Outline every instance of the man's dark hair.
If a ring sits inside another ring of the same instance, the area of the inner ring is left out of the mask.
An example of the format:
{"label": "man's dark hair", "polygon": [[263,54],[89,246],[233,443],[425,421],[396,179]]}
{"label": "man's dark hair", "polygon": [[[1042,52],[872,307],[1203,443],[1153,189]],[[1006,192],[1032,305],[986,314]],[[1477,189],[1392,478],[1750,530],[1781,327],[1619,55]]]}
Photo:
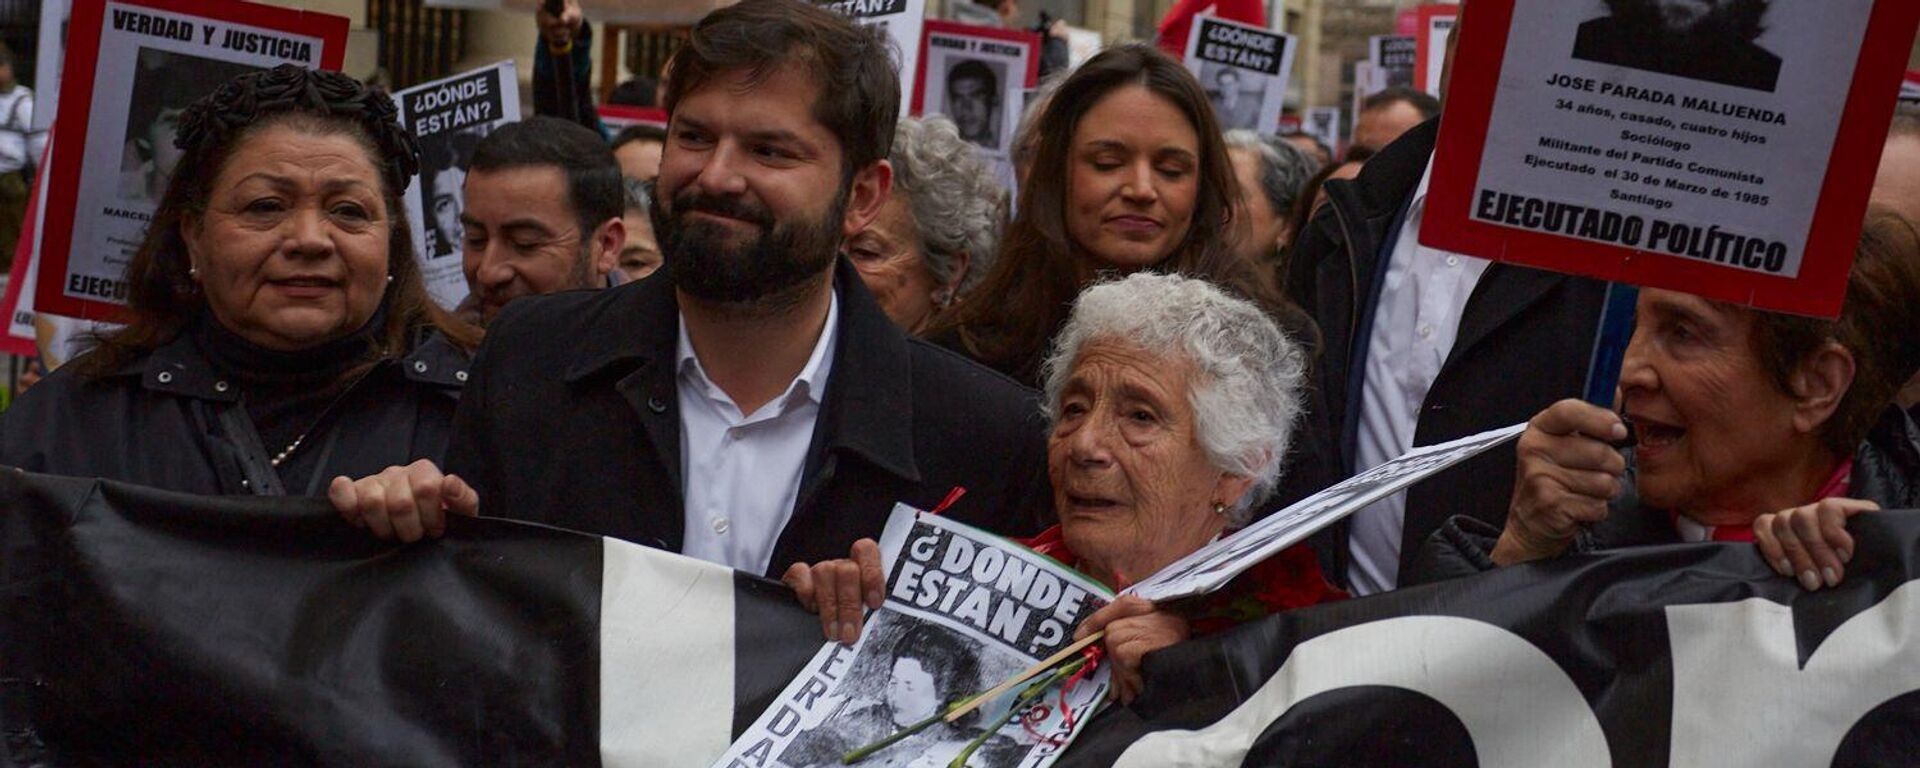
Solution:
{"label": "man's dark hair", "polygon": [[1423,120],[1431,119],[1441,112],[1441,102],[1431,94],[1404,86],[1391,86],[1363,100],[1360,111],[1365,112],[1392,106],[1399,103],[1406,103],[1414,107],[1421,115]]}
{"label": "man's dark hair", "polygon": [[610,149],[617,150],[627,144],[639,141],[650,141],[664,144],[667,138],[667,133],[664,128],[650,124],[636,124],[625,127],[615,134],[610,144]]}
{"label": "man's dark hair", "polygon": [[671,114],[681,100],[724,72],[744,69],[755,85],[779,69],[797,65],[809,72],[820,87],[812,115],[835,136],[844,159],[844,171],[848,176],[889,156],[899,109],[900,85],[886,41],[879,30],[856,25],[846,16],[801,0],[744,0],[706,15],[693,27],[687,42],[673,55],[664,106]]}
{"label": "man's dark hair", "polygon": [[522,121],[505,124],[480,141],[474,151],[468,172],[488,172],[527,167],[556,167],[563,171],[568,184],[569,201],[575,211],[583,241],[603,222],[623,216],[625,192],[618,162],[608,144],[595,132],[571,121],[545,116],[535,116]]}
{"label": "man's dark hair", "polygon": [[946,79],[949,91],[956,82],[970,79],[982,81],[985,85],[991,103],[997,104],[999,100],[998,85],[998,78],[987,64],[978,60],[968,59],[960,62],[949,71]]}

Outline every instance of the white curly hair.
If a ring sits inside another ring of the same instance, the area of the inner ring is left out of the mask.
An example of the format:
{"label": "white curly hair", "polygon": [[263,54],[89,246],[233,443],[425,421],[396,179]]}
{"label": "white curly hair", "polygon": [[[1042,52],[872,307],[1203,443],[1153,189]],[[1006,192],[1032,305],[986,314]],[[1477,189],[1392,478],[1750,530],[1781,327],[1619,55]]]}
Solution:
{"label": "white curly hair", "polygon": [[[972,144],[961,139],[953,122],[942,115],[922,119],[904,118],[898,121],[890,159],[894,172],[894,189],[905,195],[931,272],[938,283],[957,298],[986,275],[996,253],[1005,215],[1007,193]],[[966,272],[955,285],[955,256],[963,251],[970,256]]]}
{"label": "white curly hair", "polygon": [[1076,300],[1070,316],[1056,337],[1042,370],[1045,414],[1051,423],[1058,420],[1061,393],[1083,348],[1094,341],[1119,341],[1158,356],[1192,363],[1188,391],[1198,440],[1213,466],[1224,473],[1253,480],[1250,489],[1230,507],[1229,518],[1236,527],[1248,523],[1253,505],[1265,500],[1275,488],[1300,409],[1306,370],[1305,354],[1298,343],[1288,338],[1265,312],[1249,302],[1232,296],[1202,279],[1143,272],[1088,287]]}

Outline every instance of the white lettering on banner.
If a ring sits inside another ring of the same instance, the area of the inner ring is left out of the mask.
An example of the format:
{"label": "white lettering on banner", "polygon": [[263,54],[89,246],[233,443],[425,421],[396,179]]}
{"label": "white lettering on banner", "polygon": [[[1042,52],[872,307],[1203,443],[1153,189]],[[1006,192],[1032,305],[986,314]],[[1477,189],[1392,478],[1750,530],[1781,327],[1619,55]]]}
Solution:
{"label": "white lettering on banner", "polygon": [[1129,748],[1114,765],[1129,768],[1161,766],[1240,766],[1260,733],[1296,704],[1318,694],[1349,687],[1377,685],[1408,689],[1429,696],[1453,712],[1467,730],[1483,768],[1604,768],[1611,764],[1606,738],[1580,691],[1550,657],[1524,639],[1492,624],[1458,617],[1414,616],[1373,622],[1328,633],[1299,644],[1278,672],[1227,717],[1199,731],[1170,730],[1148,734]]}
{"label": "white lettering on banner", "polygon": [[[1328,633],[1298,645],[1280,670],[1228,716],[1199,731],[1164,730],[1142,738],[1123,754],[1116,766],[1238,766],[1261,733],[1302,700],[1327,691],[1373,684],[1424,693],[1448,708],[1466,728],[1483,767],[1552,765],[1570,768],[1611,765],[1605,735],[1580,692],[1552,660],[1526,640],[1494,625],[1462,618],[1429,616],[1387,619]],[[1920,632],[1920,582],[1910,582],[1833,631],[1801,668],[1791,608],[1759,598],[1727,603],[1669,606],[1666,611],[1675,674],[1669,765],[1708,768],[1761,765],[1830,766],[1845,736],[1873,709],[1894,698],[1920,690],[1920,666],[1910,662]]]}
{"label": "white lettering on banner", "polygon": [[1884,702],[1920,688],[1920,664],[1914,663],[1915,639],[1920,637],[1920,582],[1910,582],[1894,590],[1884,601],[1846,621],[1822,642],[1801,669],[1790,608],[1758,598],[1733,603],[1675,606],[1666,609],[1675,667],[1674,724],[1670,763],[1676,766],[1830,766],[1844,737],[1865,715]]}

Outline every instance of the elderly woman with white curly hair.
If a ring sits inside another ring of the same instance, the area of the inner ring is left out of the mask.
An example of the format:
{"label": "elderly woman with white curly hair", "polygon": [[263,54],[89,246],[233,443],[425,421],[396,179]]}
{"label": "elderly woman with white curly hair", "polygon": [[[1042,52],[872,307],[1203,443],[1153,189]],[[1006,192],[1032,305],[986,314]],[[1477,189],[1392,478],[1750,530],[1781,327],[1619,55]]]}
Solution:
{"label": "elderly woman with white curly hair", "polygon": [[[1304,354],[1261,309],[1198,279],[1144,272],[1089,288],[1077,299],[1043,366],[1049,423],[1048,466],[1059,525],[1023,543],[1113,588],[1122,589],[1243,526],[1276,483],[1300,405],[1305,371]],[[1310,550],[1296,545],[1246,573],[1223,591],[1184,605],[1158,606],[1136,597],[1124,597],[1094,614],[1078,630],[1081,636],[1103,629],[1120,698],[1130,700],[1140,689],[1139,663],[1147,652],[1265,615],[1344,596],[1324,579]],[[805,605],[819,612],[830,638],[852,643],[857,636],[862,604],[877,608],[882,587],[877,544],[862,539],[848,559],[792,567],[785,577]]]}
{"label": "elderly woman with white curly hair", "polygon": [[953,123],[944,117],[900,119],[889,159],[894,173],[894,193],[872,225],[848,240],[846,250],[858,273],[891,320],[911,334],[919,334],[939,311],[948,306],[985,274],[997,247],[1007,194],[971,144],[961,139]]}

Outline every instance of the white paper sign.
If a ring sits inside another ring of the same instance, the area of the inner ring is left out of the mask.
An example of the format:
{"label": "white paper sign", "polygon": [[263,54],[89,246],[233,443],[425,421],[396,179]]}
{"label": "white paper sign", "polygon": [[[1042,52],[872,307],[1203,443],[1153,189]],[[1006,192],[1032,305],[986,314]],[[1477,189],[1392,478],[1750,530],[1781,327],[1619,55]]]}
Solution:
{"label": "white paper sign", "polygon": [[35,109],[31,124],[34,131],[47,131],[52,124],[57,106],[61,70],[64,56],[66,35],[70,11],[70,0],[42,0],[35,67],[34,100]]}
{"label": "white paper sign", "polygon": [[1369,38],[1369,59],[1376,71],[1384,75],[1384,83],[1372,92],[1392,86],[1413,87],[1418,51],[1417,39],[1411,36],[1377,35]]}
{"label": "white paper sign", "polygon": [[519,120],[519,96],[515,65],[509,60],[397,92],[402,124],[414,132],[421,149],[421,171],[404,196],[422,275],[430,294],[443,308],[455,308],[469,293],[462,269],[461,244],[464,179],[476,144],[496,127]]}
{"label": "white paper sign", "polygon": [[920,45],[926,14],[926,0],[830,0],[825,6],[854,18],[861,25],[880,27],[889,40],[901,85],[900,116],[907,116],[913,103],[913,91],[919,64]]}
{"label": "white paper sign", "polygon": [[1275,133],[1278,129],[1295,49],[1293,37],[1256,26],[1202,15],[1195,18],[1186,45],[1185,64],[1207,92],[1222,130],[1246,129],[1268,134]]}
{"label": "white paper sign", "polygon": [[945,115],[954,121],[962,138],[979,147],[982,153],[992,158],[1004,159],[1010,156],[1011,145],[1025,98],[1027,74],[1035,51],[1028,45],[1003,39],[935,29],[927,33],[924,91],[921,95],[922,115]]}
{"label": "white paper sign", "polygon": [[1272,514],[1173,563],[1125,591],[1156,602],[1210,593],[1227,585],[1236,576],[1338,520],[1457,463],[1518,438],[1527,426],[1523,423],[1436,445],[1421,447],[1350,478]]}
{"label": "white paper sign", "polygon": [[[826,643],[811,662],[713,766],[720,768],[748,765],[781,768],[839,765],[847,752],[869,745],[1012,677],[1073,643],[1073,628],[1112,598],[1105,587],[1011,541],[904,505],[895,506],[880,542],[888,590],[883,608],[869,614],[857,644]],[[953,724],[937,724],[871,755],[865,766],[946,766],[976,738],[984,742],[966,764],[994,768],[1042,768],[1052,763],[1091,718],[1110,685],[1105,665],[1062,696],[1057,689],[1032,708],[1009,711],[1024,684]]]}
{"label": "white paper sign", "polygon": [[1428,93],[1437,97],[1441,96],[1441,81],[1448,42],[1457,21],[1457,15],[1435,15],[1428,18],[1426,28],[1420,32],[1427,37],[1427,58],[1421,71],[1424,75],[1424,80],[1419,87]]}
{"label": "white paper sign", "polygon": [[1340,145],[1342,109],[1336,107],[1312,107],[1308,111],[1301,131],[1317,138],[1329,148],[1336,148]]}

